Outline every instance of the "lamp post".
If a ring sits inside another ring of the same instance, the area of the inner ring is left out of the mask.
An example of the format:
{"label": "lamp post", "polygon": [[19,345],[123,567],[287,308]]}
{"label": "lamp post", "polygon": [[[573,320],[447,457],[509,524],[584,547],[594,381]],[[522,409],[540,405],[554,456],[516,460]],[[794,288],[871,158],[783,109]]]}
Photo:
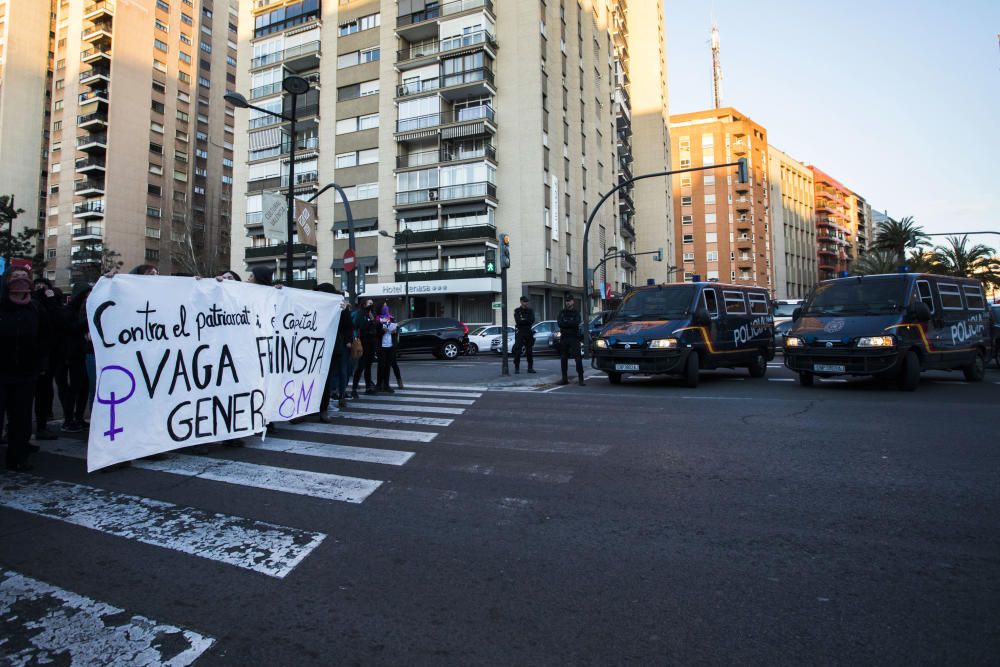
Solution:
{"label": "lamp post", "polygon": [[[329,183],[322,188],[306,201],[312,202],[329,189],[334,188],[339,195],[345,207],[346,220],[348,229],[348,235],[349,247],[352,252],[356,251],[356,242],[352,211],[348,197],[342,187],[335,183]],[[348,272],[347,279],[347,291],[350,299],[353,299],[355,304],[358,302],[358,296],[355,289],[356,282],[355,277],[358,269],[356,263],[356,268],[352,271]]]}
{"label": "lamp post", "polygon": [[[395,240],[402,239],[404,246],[403,273],[404,281],[404,309],[405,319],[409,319],[412,315],[411,310],[409,295],[408,245],[412,235],[413,231],[407,228],[397,233]],[[379,235],[388,238],[394,238],[389,233],[384,230],[380,230]]]}
{"label": "lamp post", "polygon": [[285,78],[282,83],[282,87],[291,97],[291,112],[289,116],[275,112],[250,104],[242,94],[234,92],[228,92],[224,95],[224,99],[235,107],[253,109],[290,123],[289,164],[289,180],[286,195],[287,214],[286,218],[287,228],[286,251],[286,284],[291,285],[293,273],[293,253],[292,240],[294,233],[294,204],[296,123],[298,97],[306,93],[310,88],[308,80],[299,76],[292,75]]}

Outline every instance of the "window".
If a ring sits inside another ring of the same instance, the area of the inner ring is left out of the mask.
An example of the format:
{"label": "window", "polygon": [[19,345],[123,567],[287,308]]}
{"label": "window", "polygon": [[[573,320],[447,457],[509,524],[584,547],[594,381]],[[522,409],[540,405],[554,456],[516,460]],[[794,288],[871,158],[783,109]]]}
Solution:
{"label": "window", "polygon": [[682,225],[689,225],[693,224],[693,216],[689,215],[682,215],[681,217]]}
{"label": "window", "polygon": [[153,79],[151,87],[153,91],[160,93],[165,93],[165,85],[161,82]]}
{"label": "window", "polygon": [[58,131],[62,129],[62,120],[54,121],[52,127],[53,131]]}
{"label": "window", "polygon": [[151,184],[147,184],[147,193],[156,196],[161,196],[161,187],[157,185]]}
{"label": "window", "polygon": [[168,4],[162,0],[156,0],[156,4],[157,8],[165,12],[169,12],[170,8]]}
{"label": "window", "polygon": [[184,33],[180,33],[180,41],[186,45],[192,45],[192,42],[191,37]]}
{"label": "window", "polygon": [[350,133],[354,132],[358,130],[358,117],[353,117],[337,121],[336,126],[336,134],[338,135]]}
{"label": "window", "polygon": [[355,152],[348,153],[338,154],[336,157],[336,168],[347,168],[357,166],[357,153]]}
{"label": "window", "polygon": [[59,111],[63,109],[64,103],[62,99],[59,99],[54,102],[53,106],[53,110],[55,111]]}
{"label": "window", "polygon": [[159,50],[163,52],[168,52],[169,48],[166,43],[158,39],[154,39],[154,47]]}
{"label": "window", "polygon": [[378,27],[380,24],[380,14],[376,13],[371,15],[364,16],[352,21],[346,23],[340,24],[338,33],[340,37],[346,36],[360,31]]}
{"label": "window", "polygon": [[354,52],[339,55],[337,59],[337,68],[341,69],[357,65],[360,63],[358,50]]}
{"label": "window", "polygon": [[768,299],[765,294],[758,292],[750,292],[748,296],[750,304],[750,312],[753,314],[766,314],[769,312],[768,303]]}
{"label": "window", "polygon": [[191,64],[192,60],[191,56],[181,51],[178,56],[180,61],[186,64]]}
{"label": "window", "polygon": [[175,160],[186,163],[188,160],[188,154],[184,151],[179,150],[175,150]]}
{"label": "window", "polygon": [[153,68],[161,72],[167,72],[167,67],[164,63],[154,58],[153,63]]}
{"label": "window", "polygon": [[191,77],[187,72],[179,71],[177,75],[180,81],[186,83],[190,83]]}
{"label": "window", "polygon": [[155,175],[162,175],[163,171],[162,166],[154,163],[150,163],[148,169],[148,173]]}
{"label": "window", "polygon": [[181,182],[186,182],[188,178],[187,173],[179,170],[175,169],[173,173],[174,179]]}
{"label": "window", "polygon": [[365,49],[360,51],[360,63],[368,63],[380,60],[380,47],[375,47],[373,48]]}
{"label": "window", "polygon": [[985,302],[981,288],[979,285],[967,285],[963,285],[963,291],[967,308],[972,311],[982,311],[985,307]]}
{"label": "window", "polygon": [[747,309],[743,293],[736,291],[724,291],[723,294],[724,298],[725,310],[726,314],[747,314]]}
{"label": "window", "polygon": [[176,114],[176,118],[181,121],[186,122],[189,120],[189,114],[186,112],[177,109]]}
{"label": "window", "polygon": [[718,234],[714,232],[710,232],[705,234],[705,239],[706,243],[717,243],[717,238]]}
{"label": "window", "polygon": [[694,260],[694,253],[692,252],[687,252],[683,253],[683,261],[686,262],[693,262]]}
{"label": "window", "polygon": [[165,108],[164,103],[153,100],[151,103],[151,109],[155,112],[161,114],[165,112]]}
{"label": "window", "polygon": [[704,202],[706,206],[713,205],[716,203],[715,194],[705,194],[704,197]]}
{"label": "window", "polygon": [[150,153],[151,152],[162,155],[163,151],[163,146],[157,143],[151,142],[150,141],[149,146]]}
{"label": "window", "polygon": [[379,80],[371,80],[373,81],[362,82],[360,85],[360,96],[365,96],[374,95],[379,93]]}
{"label": "window", "polygon": [[691,187],[692,183],[691,176],[680,176],[680,183],[681,187]]}
{"label": "window", "polygon": [[938,282],[937,286],[943,310],[959,310],[963,309],[962,299],[957,285],[949,283],[942,283]]}
{"label": "window", "polygon": [[151,122],[150,127],[151,131],[156,133],[163,134],[164,130],[163,125],[157,122]]}
{"label": "window", "polygon": [[[717,295],[715,289],[708,288],[703,291],[702,300],[703,305],[708,312],[710,317],[714,319],[718,317],[719,311]],[[693,275],[685,272],[685,280],[693,280]]]}
{"label": "window", "polygon": [[707,262],[711,263],[718,262],[718,251],[708,251],[706,258]]}
{"label": "window", "polygon": [[691,206],[692,204],[692,197],[690,196],[682,196],[681,199],[681,205],[684,206]]}
{"label": "window", "polygon": [[181,21],[185,24],[190,26],[193,25],[193,21],[191,17],[185,13],[183,11],[181,14]]}
{"label": "window", "polygon": [[159,249],[147,248],[145,250],[145,260],[159,260]]}
{"label": "window", "polygon": [[690,244],[694,242],[694,238],[693,234],[684,234],[682,238],[682,242],[685,244]]}
{"label": "window", "polygon": [[160,218],[162,214],[161,208],[157,207],[147,206],[146,213],[147,217]]}
{"label": "window", "polygon": [[169,32],[169,28],[166,23],[157,18],[154,21],[155,28],[165,33]]}
{"label": "window", "polygon": [[358,120],[359,129],[362,130],[378,128],[380,124],[379,119],[379,115],[377,114],[372,114],[360,116]]}
{"label": "window", "polygon": [[153,227],[146,227],[145,234],[146,238],[160,239],[160,229]]}

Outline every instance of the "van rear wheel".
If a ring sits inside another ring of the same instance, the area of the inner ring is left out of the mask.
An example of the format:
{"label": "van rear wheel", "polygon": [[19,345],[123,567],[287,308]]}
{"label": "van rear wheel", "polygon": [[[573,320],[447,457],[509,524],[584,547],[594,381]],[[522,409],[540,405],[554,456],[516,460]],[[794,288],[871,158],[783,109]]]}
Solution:
{"label": "van rear wheel", "polygon": [[607,375],[610,383],[616,385],[621,384],[622,380],[622,374],[617,372],[608,372]]}
{"label": "van rear wheel", "polygon": [[684,379],[684,385],[689,388],[697,388],[699,381],[699,361],[698,356],[695,352],[691,352],[688,356],[683,377]]}
{"label": "van rear wheel", "polygon": [[967,382],[980,382],[984,379],[985,373],[985,363],[984,356],[977,352],[974,361],[962,369]]}
{"label": "van rear wheel", "polygon": [[920,376],[920,366],[919,359],[916,353],[911,350],[906,353],[904,360],[897,379],[897,385],[900,390],[912,392],[916,389],[919,384]]}
{"label": "van rear wheel", "polygon": [[751,378],[763,378],[767,371],[767,360],[763,352],[758,352],[753,363],[751,363],[748,367],[749,374]]}
{"label": "van rear wheel", "polygon": [[806,387],[812,387],[815,382],[815,376],[811,373],[803,371],[804,372],[800,372],[798,377],[800,385]]}

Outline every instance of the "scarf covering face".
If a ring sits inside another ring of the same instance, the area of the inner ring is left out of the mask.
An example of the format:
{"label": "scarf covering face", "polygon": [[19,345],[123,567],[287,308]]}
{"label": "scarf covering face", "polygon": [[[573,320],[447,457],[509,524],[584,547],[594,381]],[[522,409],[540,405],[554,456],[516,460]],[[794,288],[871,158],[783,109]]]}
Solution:
{"label": "scarf covering face", "polygon": [[384,320],[389,319],[390,315],[390,311],[388,306],[384,305],[380,311],[380,318]]}
{"label": "scarf covering face", "polygon": [[23,272],[15,272],[8,278],[8,296],[12,303],[19,305],[25,305],[29,303],[31,299],[32,282],[28,276]]}

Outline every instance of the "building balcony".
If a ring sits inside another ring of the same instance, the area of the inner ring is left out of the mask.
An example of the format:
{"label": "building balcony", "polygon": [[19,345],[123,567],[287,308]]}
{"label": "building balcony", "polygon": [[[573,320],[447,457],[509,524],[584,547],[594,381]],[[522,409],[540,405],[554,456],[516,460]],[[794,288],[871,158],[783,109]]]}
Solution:
{"label": "building balcony", "polygon": [[77,138],[77,150],[94,153],[99,152],[103,153],[107,148],[107,134],[99,133],[101,134],[89,134]]}
{"label": "building balcony", "polygon": [[108,120],[107,112],[96,112],[77,116],[77,127],[81,129],[92,128],[96,129],[106,127]]}
{"label": "building balcony", "polygon": [[100,196],[105,193],[105,186],[103,181],[93,180],[83,180],[75,182],[74,190],[76,194],[85,197]]}
{"label": "building balcony", "polygon": [[282,63],[285,69],[291,72],[296,73],[317,69],[320,65],[321,53],[321,43],[318,39],[276,52],[253,58],[251,62],[251,69],[257,69],[280,63]]}
{"label": "building balcony", "polygon": [[104,159],[91,157],[87,158],[78,159],[75,164],[75,172],[80,173],[102,172],[106,171],[106,164]]}
{"label": "building balcony", "polygon": [[751,198],[747,197],[738,197],[734,199],[734,206],[737,211],[749,211],[752,207],[753,203]]}
{"label": "building balcony", "polygon": [[405,261],[405,249],[407,245],[411,247],[424,243],[433,243],[480,239],[496,239],[497,233],[495,226],[491,225],[471,225],[455,227],[444,227],[435,229],[414,231],[409,233],[408,245],[401,242],[405,235],[396,234],[395,246],[401,258]]}
{"label": "building balcony", "polygon": [[99,224],[88,224],[84,225],[74,225],[72,232],[72,237],[73,241],[84,241],[101,240],[103,236],[103,226]]}
{"label": "building balcony", "polygon": [[281,93],[282,89],[282,82],[276,82],[274,83],[268,84],[251,89],[250,94],[250,98],[253,99],[269,96]]}
{"label": "building balcony", "polygon": [[255,212],[250,212],[245,214],[245,227],[261,227],[263,224],[263,214],[260,210]]}
{"label": "building balcony", "polygon": [[749,183],[743,183],[737,182],[734,186],[736,192],[741,193],[745,193],[749,192],[752,188],[752,184],[748,182]]}
{"label": "building balcony", "polygon": [[79,94],[78,98],[78,102],[80,106],[93,103],[109,103],[109,93],[107,89],[101,88],[99,89],[95,89],[88,92]]}
{"label": "building balcony", "polygon": [[[295,185],[296,189],[305,186],[311,186],[315,188],[318,183],[318,171],[312,170],[313,171],[296,172],[295,177]],[[286,189],[289,185],[289,174],[283,174],[280,180],[280,186]]]}
{"label": "building balcony", "polygon": [[495,276],[486,272],[485,269],[462,269],[442,270],[438,270],[417,272],[413,271],[407,272],[395,272],[395,282],[405,282],[408,278],[409,282],[420,281],[451,280],[474,278],[489,278]]}
{"label": "building balcony", "polygon": [[111,54],[111,47],[94,46],[96,47],[85,50],[81,52],[81,62],[83,63],[90,64],[98,61],[102,61],[110,62]]}
{"label": "building balcony", "polygon": [[105,45],[110,43],[112,36],[112,27],[109,21],[107,24],[102,22],[85,29],[81,33],[81,38],[83,42],[98,45]]}
{"label": "building balcony", "polygon": [[834,257],[838,255],[836,248],[829,247],[825,246],[820,246],[816,252],[820,255],[830,256]]}
{"label": "building balcony", "polygon": [[418,206],[433,202],[492,199],[496,201],[496,185],[486,182],[473,183],[406,191],[396,193],[395,208],[404,208],[412,206]]}
{"label": "building balcony", "polygon": [[635,212],[635,205],[630,192],[627,188],[625,189],[619,190],[618,194],[619,198],[620,210],[626,210],[631,212]]}
{"label": "building balcony", "polygon": [[745,142],[738,140],[731,143],[730,147],[731,151],[734,155],[741,156],[746,155],[747,151],[747,146]]}
{"label": "building balcony", "polygon": [[397,35],[411,43],[428,39],[437,35],[438,27],[437,22],[439,18],[456,15],[474,10],[485,9],[492,19],[496,19],[492,0],[452,0],[435,6],[426,8],[420,11],[401,15],[397,17]]}
{"label": "building balcony", "polygon": [[106,88],[110,81],[110,73],[109,69],[102,67],[91,67],[90,69],[80,73],[79,78],[80,85],[91,85],[96,84],[102,88]]}
{"label": "building balcony", "polygon": [[485,48],[495,59],[497,47],[497,43],[494,35],[487,31],[481,30],[473,33],[460,35],[440,40],[430,40],[410,44],[397,51],[396,69],[401,71],[425,65],[430,62],[438,60],[441,54],[450,54],[467,49]]}
{"label": "building balcony", "polygon": [[484,67],[444,75],[419,81],[405,83],[397,86],[396,97],[400,98],[427,93],[436,90],[440,90],[441,97],[451,100],[496,94],[493,71]]}
{"label": "building balcony", "polygon": [[486,159],[496,163],[496,152],[494,146],[485,146],[477,149],[469,150],[446,148],[410,153],[403,155],[397,156],[397,169],[404,169],[429,166],[434,164],[456,162],[468,160],[479,160]]}
{"label": "building balcony", "polygon": [[105,209],[105,200],[94,200],[79,204],[74,207],[74,218],[87,219],[95,219],[104,217]]}
{"label": "building balcony", "polygon": [[497,130],[495,113],[491,106],[484,105],[462,109],[446,111],[417,117],[397,120],[396,141],[402,142],[431,137],[440,132],[443,139],[460,138],[472,138],[478,135],[495,134]]}
{"label": "building balcony", "polygon": [[99,1],[86,3],[83,12],[83,20],[96,21],[106,17],[109,19],[114,16],[115,8],[115,3],[110,0],[97,0]]}
{"label": "building balcony", "polygon": [[[284,243],[280,243],[272,246],[254,247],[245,248],[245,260],[260,259],[272,259],[285,257],[286,252]],[[316,252],[315,246],[299,243],[292,243],[293,256],[306,256]]]}
{"label": "building balcony", "polygon": [[636,236],[635,229],[630,216],[625,216],[621,218],[621,225],[622,231],[625,235],[630,237],[634,239]]}

